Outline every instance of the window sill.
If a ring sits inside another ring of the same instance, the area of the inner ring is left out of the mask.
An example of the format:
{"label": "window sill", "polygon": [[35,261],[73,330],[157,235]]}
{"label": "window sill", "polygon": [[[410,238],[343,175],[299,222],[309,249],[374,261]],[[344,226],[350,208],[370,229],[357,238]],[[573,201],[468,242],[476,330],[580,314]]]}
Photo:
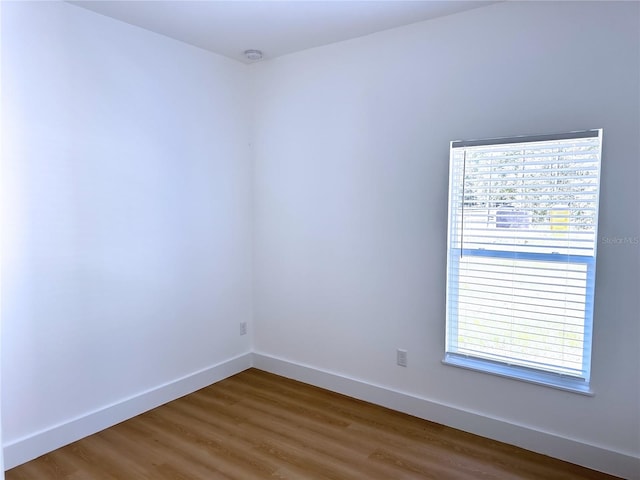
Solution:
{"label": "window sill", "polygon": [[579,394],[590,396],[594,395],[589,384],[579,379],[558,374],[542,372],[528,368],[503,364],[487,360],[469,357],[450,353],[446,353],[445,357],[442,361],[443,364],[517,380]]}

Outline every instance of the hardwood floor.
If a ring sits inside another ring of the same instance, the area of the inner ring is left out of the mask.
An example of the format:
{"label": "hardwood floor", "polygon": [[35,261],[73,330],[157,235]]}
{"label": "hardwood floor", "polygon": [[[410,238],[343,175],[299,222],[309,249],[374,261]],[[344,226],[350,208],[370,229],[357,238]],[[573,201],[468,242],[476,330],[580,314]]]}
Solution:
{"label": "hardwood floor", "polygon": [[66,479],[70,480],[115,479],[137,480],[236,479],[242,480],[261,479],[368,479],[431,479],[490,480],[524,479],[539,480],[610,479],[614,477],[446,427],[255,369],[251,369],[17,467],[6,472],[6,480]]}

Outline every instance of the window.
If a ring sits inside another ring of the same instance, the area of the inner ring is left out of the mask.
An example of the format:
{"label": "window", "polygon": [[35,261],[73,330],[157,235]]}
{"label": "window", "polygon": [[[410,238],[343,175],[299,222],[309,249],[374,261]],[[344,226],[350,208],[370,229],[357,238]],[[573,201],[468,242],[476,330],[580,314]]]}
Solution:
{"label": "window", "polygon": [[589,394],[600,166],[602,130],[592,130],[566,134],[473,141],[455,141],[451,143],[447,286],[447,318],[445,363]]}

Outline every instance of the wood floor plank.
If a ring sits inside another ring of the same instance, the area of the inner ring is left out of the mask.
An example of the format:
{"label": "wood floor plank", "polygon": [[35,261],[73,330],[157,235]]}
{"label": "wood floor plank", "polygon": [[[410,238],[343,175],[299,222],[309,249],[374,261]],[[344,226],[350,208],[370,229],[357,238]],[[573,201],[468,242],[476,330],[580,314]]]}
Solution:
{"label": "wood floor plank", "polygon": [[43,456],[6,472],[6,480],[258,480],[426,480],[611,480],[615,477],[430,422],[332,392],[255,369],[250,369],[241,373]]}
{"label": "wood floor plank", "polygon": [[[260,401],[254,404],[247,402],[235,408],[237,415],[217,415],[213,418],[206,408],[206,403],[194,396],[190,396],[189,400],[184,402],[173,402],[172,407],[214,429],[232,437],[236,436],[248,439],[254,455],[269,457],[275,447],[274,442],[289,452],[301,446],[308,456],[306,465],[315,457],[325,455],[329,452],[333,452],[332,459],[321,458],[325,463],[342,459],[344,465],[339,476],[344,479],[345,471],[359,456],[363,461],[369,454],[371,450],[361,448],[353,435],[346,442],[333,427],[325,427],[326,431],[323,436],[321,423],[313,432],[313,444],[301,443],[302,433],[306,426],[299,421],[292,419],[286,411],[271,410]],[[354,472],[361,478],[362,473],[370,473],[369,478],[382,478],[385,473],[392,473],[383,468],[368,468],[367,471]],[[335,442],[339,442],[343,447],[336,456]],[[228,419],[244,418],[242,423]],[[269,438],[272,444],[265,444],[264,438]],[[291,469],[296,463],[288,463]],[[309,422],[314,423],[312,418]]]}
{"label": "wood floor plank", "polygon": [[[183,476],[196,479],[205,478],[215,480],[229,480],[229,477],[217,470],[215,464],[209,459],[203,463],[193,456],[190,451],[182,451],[167,432],[153,429],[146,418],[137,417],[112,428],[117,427],[122,435],[138,443],[144,449],[139,455],[140,461],[145,461],[144,454],[145,449],[148,455],[158,456],[163,461],[156,463],[152,463],[152,472],[160,476],[167,476],[174,472],[179,472]],[[173,478],[181,478],[176,473]]]}

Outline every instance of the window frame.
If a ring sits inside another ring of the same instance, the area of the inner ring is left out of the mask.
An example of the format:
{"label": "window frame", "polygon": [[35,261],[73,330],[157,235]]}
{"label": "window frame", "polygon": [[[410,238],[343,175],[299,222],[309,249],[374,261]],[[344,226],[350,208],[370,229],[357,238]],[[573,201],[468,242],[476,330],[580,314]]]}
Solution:
{"label": "window frame", "polygon": [[[447,273],[446,325],[445,352],[442,363],[454,366],[587,395],[593,395],[590,380],[592,341],[593,311],[595,292],[595,277],[597,241],[599,194],[601,183],[602,137],[602,129],[547,135],[522,136],[465,141],[451,141],[450,158],[448,204]],[[463,241],[459,248],[453,244],[452,236],[454,212],[454,195],[456,191],[455,176],[454,148],[513,144],[580,139],[598,137],[597,176],[597,187],[595,199],[595,215],[593,255],[577,255],[558,253],[525,252],[514,250],[504,250],[476,248],[466,248]],[[490,257],[518,260],[527,260],[568,263],[586,266],[584,331],[582,364],[585,379],[552,371],[511,364],[507,362],[478,357],[453,351],[451,335],[451,321],[458,329],[458,319],[452,320],[452,302],[457,301],[457,294],[452,282],[458,282],[460,278],[459,271],[460,257],[464,256]]]}

